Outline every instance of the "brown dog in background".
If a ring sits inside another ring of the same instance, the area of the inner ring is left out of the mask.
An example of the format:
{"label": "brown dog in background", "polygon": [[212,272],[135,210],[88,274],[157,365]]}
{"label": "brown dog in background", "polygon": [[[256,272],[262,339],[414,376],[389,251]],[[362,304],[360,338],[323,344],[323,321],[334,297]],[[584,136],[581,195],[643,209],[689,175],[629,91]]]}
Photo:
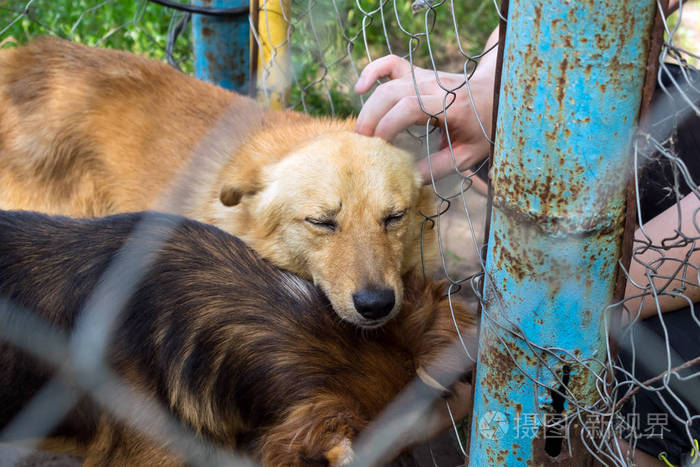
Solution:
{"label": "brown dog in background", "polygon": [[[161,233],[165,241],[140,256],[150,263],[123,308],[109,342],[106,360],[111,368],[132,387],[168,409],[183,424],[218,446],[246,451],[267,466],[300,465],[341,465],[353,458],[352,441],[415,376],[418,367],[445,386],[469,365],[463,352],[435,360],[457,338],[452,311],[442,285],[408,277],[407,296],[397,317],[381,328],[369,332],[338,319],[317,287],[265,262],[239,240],[214,227],[176,216],[157,214],[126,214],[97,219],[74,220],[24,212],[0,212],[0,299],[34,313],[60,331],[71,332],[92,292],[103,280],[105,271],[127,252],[137,230]],[[47,447],[70,446],[86,458],[86,465],[180,465],[180,460],[164,445],[126,425],[86,398],[80,401],[53,433]],[[54,369],[0,339],[0,429],[12,420],[53,375]],[[468,343],[474,340],[474,317],[457,301],[453,301],[454,317]],[[13,319],[10,309],[0,309],[0,328],[8,329]]]}
{"label": "brown dog in background", "polygon": [[[321,119],[294,112],[264,110],[252,100],[188,76],[164,64],[126,52],[90,47],[46,36],[21,47],[0,51],[0,209],[20,209],[79,217],[98,216],[151,209],[177,213],[217,226],[239,237],[272,263],[312,281],[325,292],[339,317],[363,327],[379,327],[399,311],[403,294],[402,275],[427,266],[429,275],[436,263],[437,248],[432,227],[423,230],[424,215],[434,211],[432,190],[422,186],[409,154],[381,140],[355,134],[353,120]],[[176,201],[162,202],[175,191]]]}

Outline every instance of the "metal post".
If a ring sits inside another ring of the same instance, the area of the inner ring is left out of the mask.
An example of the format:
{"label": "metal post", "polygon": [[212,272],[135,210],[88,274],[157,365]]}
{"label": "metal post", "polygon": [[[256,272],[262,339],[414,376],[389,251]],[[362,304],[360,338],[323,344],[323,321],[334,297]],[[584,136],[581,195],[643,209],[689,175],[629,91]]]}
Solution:
{"label": "metal post", "polygon": [[[218,17],[194,14],[192,22],[193,26],[193,46],[195,58],[195,77],[214,83],[227,89],[233,89],[245,94],[250,84],[249,74],[250,60],[250,26],[247,14],[232,16]],[[248,5],[248,0],[195,0],[195,5],[216,8],[231,8],[244,7]]]}
{"label": "metal post", "polygon": [[291,68],[291,60],[289,50],[289,20],[291,12],[291,0],[262,0],[257,16],[257,28],[259,43],[259,55],[252,60],[257,60],[257,96],[259,101],[274,109],[280,109],[286,107],[289,99]]}
{"label": "metal post", "polygon": [[[482,315],[469,465],[546,465],[565,461],[571,446],[576,465],[584,465],[585,452],[577,445],[576,429],[587,422],[584,407],[592,407],[598,397],[595,376],[606,357],[603,330],[604,311],[612,296],[619,254],[630,144],[638,116],[655,5],[654,0],[598,0],[576,1],[546,0],[510,0],[495,152],[492,171],[493,203],[486,267],[485,308]],[[580,413],[560,434],[545,431],[545,424]]]}

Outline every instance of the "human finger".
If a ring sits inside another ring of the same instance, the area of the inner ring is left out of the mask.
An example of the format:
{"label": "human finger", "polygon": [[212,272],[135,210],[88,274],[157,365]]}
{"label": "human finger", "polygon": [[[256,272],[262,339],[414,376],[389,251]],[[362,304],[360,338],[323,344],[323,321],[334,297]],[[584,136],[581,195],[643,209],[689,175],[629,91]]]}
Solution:
{"label": "human finger", "polygon": [[359,94],[363,94],[370,90],[374,83],[381,78],[388,77],[393,80],[401,77],[410,72],[411,66],[407,60],[395,55],[387,55],[371,62],[364,68],[354,88],[355,93]]}
{"label": "human finger", "polygon": [[406,80],[396,79],[380,85],[367,100],[363,106],[357,118],[355,131],[360,134],[368,136],[374,136],[377,125],[387,112],[388,112],[396,105],[399,100],[405,96],[409,96],[414,92],[410,82]]}
{"label": "human finger", "polygon": [[461,173],[468,168],[473,166],[484,159],[488,154],[488,147],[484,148],[476,144],[452,144],[452,152],[448,146],[432,154],[428,157],[419,160],[416,164],[417,169],[421,175],[424,184],[431,184],[431,174],[435,181],[452,173]]}
{"label": "human finger", "polygon": [[384,114],[376,125],[374,132],[374,136],[380,137],[390,142],[400,132],[413,125],[425,124],[430,119],[434,117],[441,123],[443,119],[444,112],[443,99],[439,96],[422,96],[420,99],[416,96],[404,96],[398,100],[394,106]]}

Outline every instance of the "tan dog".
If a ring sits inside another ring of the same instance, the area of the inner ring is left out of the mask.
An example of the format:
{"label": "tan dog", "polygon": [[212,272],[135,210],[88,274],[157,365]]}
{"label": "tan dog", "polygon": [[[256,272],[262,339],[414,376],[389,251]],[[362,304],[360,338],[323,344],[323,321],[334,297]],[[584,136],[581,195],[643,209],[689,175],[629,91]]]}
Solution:
{"label": "tan dog", "polygon": [[[423,260],[430,268],[436,256],[432,230],[428,228],[421,247],[422,214],[431,211],[432,190],[422,188],[409,154],[378,139],[353,134],[354,121],[313,118],[289,111],[265,111],[249,99],[184,75],[164,64],[121,51],[93,48],[46,36],[22,47],[0,51],[0,208],[30,210],[81,217],[158,208],[216,225],[239,236],[268,260],[321,286],[340,318],[365,327],[381,326],[399,310],[403,293],[401,274],[419,269]],[[176,178],[178,194],[186,194],[187,202],[155,204],[172,192]]]}

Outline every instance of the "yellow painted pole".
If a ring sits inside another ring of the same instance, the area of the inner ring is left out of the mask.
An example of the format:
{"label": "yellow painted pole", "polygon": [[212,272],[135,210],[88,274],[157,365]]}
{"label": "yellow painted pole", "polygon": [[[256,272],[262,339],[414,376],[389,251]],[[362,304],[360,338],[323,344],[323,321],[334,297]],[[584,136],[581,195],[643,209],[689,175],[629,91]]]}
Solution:
{"label": "yellow painted pole", "polygon": [[291,76],[291,65],[289,49],[290,30],[288,21],[291,17],[291,0],[259,0],[257,15],[253,15],[253,18],[257,17],[257,33],[255,38],[257,43],[257,99],[274,109],[281,109],[288,105]]}

